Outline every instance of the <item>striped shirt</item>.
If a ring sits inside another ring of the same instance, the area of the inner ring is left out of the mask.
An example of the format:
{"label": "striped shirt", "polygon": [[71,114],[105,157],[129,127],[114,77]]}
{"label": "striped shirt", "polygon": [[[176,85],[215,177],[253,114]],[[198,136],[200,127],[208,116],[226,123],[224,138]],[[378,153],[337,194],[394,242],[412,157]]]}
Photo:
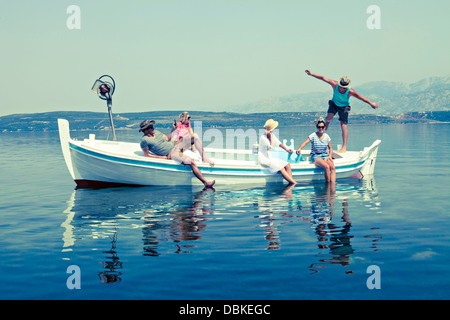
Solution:
{"label": "striped shirt", "polygon": [[325,132],[323,138],[324,139],[320,139],[314,131],[309,137],[310,140],[312,145],[311,150],[311,156],[314,155],[323,154],[327,154],[328,143],[332,140],[331,139]]}

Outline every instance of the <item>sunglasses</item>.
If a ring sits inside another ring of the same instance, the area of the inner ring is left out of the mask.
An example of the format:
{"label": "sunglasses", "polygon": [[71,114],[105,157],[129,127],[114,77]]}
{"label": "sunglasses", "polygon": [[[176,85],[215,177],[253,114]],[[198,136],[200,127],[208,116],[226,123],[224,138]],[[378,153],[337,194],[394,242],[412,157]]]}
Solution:
{"label": "sunglasses", "polygon": [[317,126],[318,129],[324,129],[326,127],[324,126]]}

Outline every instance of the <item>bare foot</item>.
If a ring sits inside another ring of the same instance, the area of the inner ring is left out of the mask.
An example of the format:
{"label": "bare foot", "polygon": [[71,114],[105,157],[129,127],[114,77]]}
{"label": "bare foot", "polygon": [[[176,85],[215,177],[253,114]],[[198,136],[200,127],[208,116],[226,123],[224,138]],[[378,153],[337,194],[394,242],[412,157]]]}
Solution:
{"label": "bare foot", "polygon": [[345,153],[346,152],[346,148],[342,148],[336,153]]}
{"label": "bare foot", "polygon": [[212,166],[216,165],[215,164],[213,161],[208,158],[207,159],[206,157],[202,159],[202,162],[210,164]]}
{"label": "bare foot", "polygon": [[204,184],[206,188],[210,188],[215,184],[215,180],[211,181],[213,182],[208,182],[204,183]]}

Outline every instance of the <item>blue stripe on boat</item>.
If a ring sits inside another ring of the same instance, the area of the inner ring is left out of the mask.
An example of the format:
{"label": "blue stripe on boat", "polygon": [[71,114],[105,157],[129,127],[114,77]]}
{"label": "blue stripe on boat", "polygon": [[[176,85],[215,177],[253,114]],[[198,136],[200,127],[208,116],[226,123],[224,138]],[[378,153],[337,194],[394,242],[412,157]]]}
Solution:
{"label": "blue stripe on boat", "polygon": [[[109,161],[129,165],[135,165],[158,169],[162,169],[176,171],[191,171],[191,169],[186,166],[175,164],[158,163],[125,158],[117,157],[104,154],[86,149],[69,142],[69,147],[83,154]],[[231,169],[227,168],[207,167],[201,167],[202,173],[211,174],[220,174],[259,175],[263,176],[270,175],[270,173],[265,173],[259,168],[252,169],[246,168],[235,168]],[[316,167],[315,168],[305,169],[291,169],[294,175],[298,173],[305,174],[314,174],[323,173],[324,169]],[[346,166],[336,168],[336,173],[343,172],[362,167],[365,161],[363,161],[358,163]]]}

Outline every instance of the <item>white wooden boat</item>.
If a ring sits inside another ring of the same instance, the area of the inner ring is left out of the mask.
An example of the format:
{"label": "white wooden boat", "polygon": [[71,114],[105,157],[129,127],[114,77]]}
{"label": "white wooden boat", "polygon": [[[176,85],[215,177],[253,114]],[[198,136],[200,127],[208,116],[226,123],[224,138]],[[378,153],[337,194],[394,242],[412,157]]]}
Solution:
{"label": "white wooden boat", "polygon": [[[66,164],[71,175],[78,187],[104,187],[120,185],[162,185],[166,186],[185,185],[202,185],[200,181],[193,175],[190,166],[181,165],[173,160],[169,160],[149,158],[144,156],[139,143],[99,140],[95,139],[95,135],[90,134],[88,139],[80,140],[74,140],[70,138],[69,123],[66,119],[58,119],[58,123],[61,146]],[[255,161],[251,150],[238,150],[205,148],[206,153],[211,156],[215,163],[214,167],[196,160],[199,168],[207,181],[216,180],[216,185],[227,184],[242,184],[263,185],[267,183],[284,182],[281,174],[271,174],[262,166]],[[333,153],[337,178],[347,178],[352,177],[359,178],[373,175],[378,148],[381,141],[377,139],[372,145],[361,151],[348,151],[342,154]],[[316,167],[309,159],[310,150],[302,150],[303,161],[296,161],[296,159],[288,159],[291,164],[294,179],[299,182],[324,179],[323,169]]]}

